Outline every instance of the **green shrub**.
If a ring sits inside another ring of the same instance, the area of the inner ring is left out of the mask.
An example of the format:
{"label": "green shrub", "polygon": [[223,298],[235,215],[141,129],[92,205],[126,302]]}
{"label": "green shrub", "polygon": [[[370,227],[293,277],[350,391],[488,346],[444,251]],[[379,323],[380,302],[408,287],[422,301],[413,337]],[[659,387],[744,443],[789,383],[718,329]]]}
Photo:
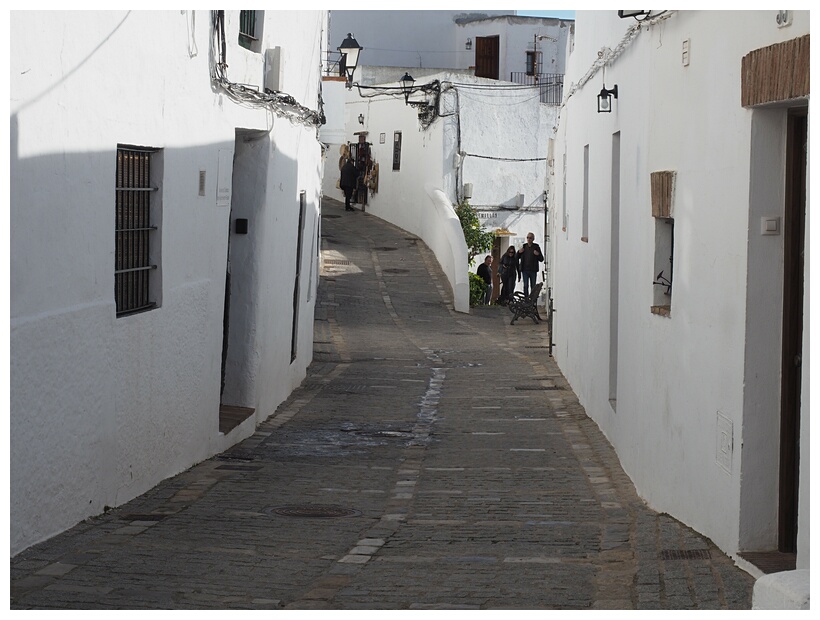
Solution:
{"label": "green shrub", "polygon": [[484,298],[486,287],[484,280],[475,273],[469,271],[470,295],[470,306],[476,306],[483,305]]}
{"label": "green shrub", "polygon": [[456,213],[460,221],[468,251],[468,266],[472,265],[474,257],[478,254],[484,253],[492,249],[495,236],[493,232],[484,230],[476,212],[465,199],[459,204],[454,207]]}

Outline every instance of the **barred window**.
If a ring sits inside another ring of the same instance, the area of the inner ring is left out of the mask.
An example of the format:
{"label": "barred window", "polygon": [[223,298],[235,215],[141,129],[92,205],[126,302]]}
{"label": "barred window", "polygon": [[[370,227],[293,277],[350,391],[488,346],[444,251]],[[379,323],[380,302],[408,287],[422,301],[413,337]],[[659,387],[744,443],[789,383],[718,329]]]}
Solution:
{"label": "barred window", "polygon": [[258,12],[254,10],[240,10],[239,21],[239,36],[238,41],[241,46],[252,51],[260,51],[259,47],[261,36],[260,28],[258,26]]}
{"label": "barred window", "polygon": [[157,228],[152,217],[152,210],[157,211],[157,187],[155,181],[158,170],[151,170],[157,165],[158,149],[118,145],[117,151],[116,179],[115,250],[115,291],[116,313],[117,317],[157,307],[157,291],[152,290],[154,285],[153,274],[157,267],[150,259],[157,253],[152,246]]}

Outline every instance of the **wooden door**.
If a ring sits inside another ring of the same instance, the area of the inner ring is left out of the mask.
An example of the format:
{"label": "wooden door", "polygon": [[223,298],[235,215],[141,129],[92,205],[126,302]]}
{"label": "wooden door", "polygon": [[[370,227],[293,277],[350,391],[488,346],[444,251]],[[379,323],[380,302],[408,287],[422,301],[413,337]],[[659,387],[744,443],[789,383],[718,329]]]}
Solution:
{"label": "wooden door", "polygon": [[500,47],[499,42],[501,38],[497,35],[485,37],[476,37],[475,76],[495,79],[499,79],[499,51]]}
{"label": "wooden door", "polygon": [[786,199],[784,223],[784,269],[781,395],[781,414],[779,508],[779,550],[783,552],[796,552],[799,473],[799,445],[802,373],[804,252],[806,195],[807,133],[807,110],[802,108],[790,114],[788,124],[786,175]]}

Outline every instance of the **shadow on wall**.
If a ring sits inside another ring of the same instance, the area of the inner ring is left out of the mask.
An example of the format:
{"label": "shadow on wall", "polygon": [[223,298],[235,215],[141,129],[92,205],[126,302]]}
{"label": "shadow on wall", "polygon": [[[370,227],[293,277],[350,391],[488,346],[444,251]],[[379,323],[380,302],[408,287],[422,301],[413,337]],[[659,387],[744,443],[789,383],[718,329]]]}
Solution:
{"label": "shadow on wall", "polygon": [[[220,435],[218,422],[224,329],[241,344],[240,356],[254,357],[263,381],[254,386],[257,410],[272,412],[300,380],[298,371],[308,364],[312,347],[311,282],[317,282],[318,186],[312,187],[304,217],[300,218],[297,161],[271,153],[270,138],[264,140],[264,151],[246,169],[268,188],[231,207],[233,140],[183,149],[162,148],[148,184],[158,188],[152,205],[147,248],[118,246],[116,228],[135,228],[117,217],[117,153],[115,132],[108,151],[71,151],[55,139],[50,154],[20,158],[27,130],[17,115],[10,116],[10,499],[11,553],[18,552],[112,506],[120,505],[245,437]],[[115,296],[116,260],[126,251],[147,254],[148,297],[157,307],[117,318]],[[229,246],[237,298],[242,305],[225,305]],[[300,362],[291,364],[292,339],[299,338]],[[236,234],[235,219],[248,219],[248,234]],[[255,315],[253,329],[240,318]]]}

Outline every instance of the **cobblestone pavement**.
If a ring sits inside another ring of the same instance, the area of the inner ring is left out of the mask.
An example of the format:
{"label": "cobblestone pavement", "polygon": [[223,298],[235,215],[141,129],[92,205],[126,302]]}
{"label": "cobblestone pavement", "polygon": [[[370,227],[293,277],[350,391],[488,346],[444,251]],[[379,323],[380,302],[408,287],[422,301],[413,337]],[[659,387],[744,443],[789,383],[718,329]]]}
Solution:
{"label": "cobblestone pavement", "polygon": [[666,515],[647,509],[622,469],[612,448],[581,406],[548,353],[546,325],[523,319],[509,326],[510,313],[504,307],[480,307],[467,315],[454,312],[446,280],[428,248],[416,237],[362,212],[348,213],[330,199],[323,205],[323,272],[316,312],[315,359],[303,384],[247,441],[162,483],[140,497],[11,558],[11,608],[208,609],[750,609],[753,580],[709,540]]}

